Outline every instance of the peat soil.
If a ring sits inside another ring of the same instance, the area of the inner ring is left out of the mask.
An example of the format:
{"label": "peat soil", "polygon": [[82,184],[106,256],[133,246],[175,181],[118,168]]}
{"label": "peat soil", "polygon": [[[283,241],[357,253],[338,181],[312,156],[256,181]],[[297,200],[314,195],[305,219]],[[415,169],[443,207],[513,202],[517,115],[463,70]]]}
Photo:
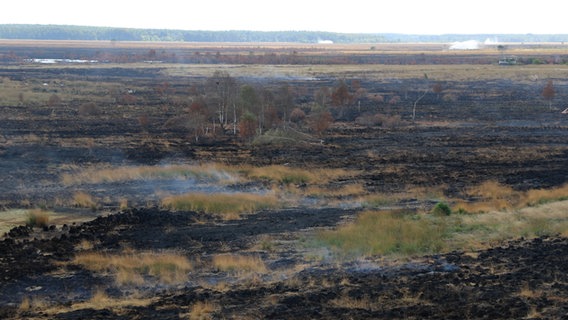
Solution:
{"label": "peat soil", "polygon": [[[116,213],[79,225],[33,230],[23,227],[13,229],[0,243],[1,258],[0,263],[0,314],[2,318],[73,319],[178,319],[199,302],[215,306],[207,315],[213,318],[278,319],[318,318],[389,319],[395,318],[494,319],[530,318],[561,319],[568,317],[568,238],[542,238],[512,241],[501,246],[472,253],[455,252],[396,262],[373,257],[346,262],[330,258],[308,263],[300,246],[284,246],[288,240],[300,241],[304,230],[335,225],[346,217],[356,214],[357,210],[321,209],[292,209],[254,214],[240,220],[223,222],[192,212],[168,212],[150,208]],[[253,279],[206,268],[199,268],[191,272],[188,283],[172,287],[150,282],[138,287],[117,286],[109,275],[94,274],[77,266],[62,263],[72,259],[76,247],[83,239],[96,243],[95,250],[118,252],[125,247],[140,250],[176,250],[191,259],[206,262],[213,254],[230,253],[259,254],[267,263],[268,271]],[[102,288],[114,299],[126,298],[134,290],[154,299],[147,306],[73,310],[64,308],[74,302],[88,300],[96,289]],[[60,313],[48,314],[44,309],[18,310],[19,304],[25,296],[42,301],[46,306],[61,305]],[[258,240],[267,236],[281,244],[274,250],[259,249]]]}

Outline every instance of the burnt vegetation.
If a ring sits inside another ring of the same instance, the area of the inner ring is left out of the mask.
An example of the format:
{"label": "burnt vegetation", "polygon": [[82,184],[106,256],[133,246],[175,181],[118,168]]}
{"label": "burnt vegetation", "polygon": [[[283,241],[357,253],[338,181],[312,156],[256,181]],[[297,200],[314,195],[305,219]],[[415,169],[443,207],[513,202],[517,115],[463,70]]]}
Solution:
{"label": "burnt vegetation", "polygon": [[0,219],[9,226],[0,240],[0,317],[13,319],[144,318],[373,318],[558,318],[566,315],[567,285],[565,259],[567,248],[568,116],[561,113],[566,96],[566,56],[561,46],[507,45],[507,53],[520,53],[517,65],[499,66],[499,47],[469,52],[449,51],[441,44],[401,45],[369,45],[154,43],[35,42],[4,41],[0,45],[0,181]]}

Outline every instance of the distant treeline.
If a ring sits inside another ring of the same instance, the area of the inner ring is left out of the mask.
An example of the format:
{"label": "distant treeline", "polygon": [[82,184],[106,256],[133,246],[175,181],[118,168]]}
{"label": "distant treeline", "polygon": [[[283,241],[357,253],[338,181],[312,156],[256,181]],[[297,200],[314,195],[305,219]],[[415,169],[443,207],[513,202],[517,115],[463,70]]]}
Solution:
{"label": "distant treeline", "polygon": [[281,42],[314,43],[322,41],[331,41],[335,43],[385,43],[408,42],[440,42],[444,43],[471,40],[485,41],[487,39],[502,42],[563,42],[568,41],[568,34],[482,34],[466,35],[456,34],[434,35],[412,35],[387,33],[383,34],[361,33],[342,33],[307,31],[241,31],[237,30],[225,31],[170,30],[166,29],[144,29],[82,26],[0,24],[0,39],[64,40],[95,40],[118,41],[170,41],[193,42]]}

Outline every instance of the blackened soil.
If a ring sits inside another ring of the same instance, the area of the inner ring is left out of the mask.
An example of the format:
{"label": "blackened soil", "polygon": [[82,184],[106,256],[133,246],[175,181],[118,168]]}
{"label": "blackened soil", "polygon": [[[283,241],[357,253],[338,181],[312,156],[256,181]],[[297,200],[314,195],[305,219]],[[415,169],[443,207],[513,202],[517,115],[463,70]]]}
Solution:
{"label": "blackened soil", "polygon": [[430,258],[426,264],[407,264],[393,268],[316,269],[303,272],[292,281],[222,293],[205,290],[179,293],[166,297],[153,307],[157,309],[166,305],[186,305],[196,301],[217,301],[223,308],[218,314],[229,317],[243,315],[253,318],[280,319],[316,318],[322,319],[517,319],[529,317],[559,319],[568,317],[568,308],[566,304],[568,284],[566,257],[568,250],[568,239],[537,239],[530,241],[516,241],[505,246],[483,251],[475,258],[457,252]]}
{"label": "blackened soil", "polygon": [[[38,311],[18,311],[17,307],[24,296],[41,297],[51,304],[67,304],[88,299],[95,288],[106,287],[108,292],[117,292],[110,279],[96,275],[77,266],[61,267],[60,263],[72,259],[75,246],[82,240],[92,241],[98,250],[117,252],[123,247],[144,250],[175,249],[192,258],[227,252],[249,252],[258,237],[268,235],[293,237],[294,233],[302,230],[336,225],[343,218],[353,216],[357,211],[334,209],[293,209],[261,213],[232,221],[219,221],[212,217],[190,212],[170,212],[153,209],[140,209],[100,217],[90,222],[61,229],[39,231],[26,228],[14,229],[0,244],[1,259],[0,264],[0,315],[7,318],[108,319],[177,319],[198,302],[207,302],[217,307],[211,314],[214,318],[232,318],[236,317],[276,319],[318,318],[389,319],[394,318],[485,319],[539,318],[560,319],[568,317],[568,262],[568,238],[542,238],[514,241],[502,246],[469,254],[458,252],[420,258],[413,261],[396,263],[373,258],[347,263],[320,262],[306,267],[298,273],[290,273],[285,277],[274,277],[269,281],[233,281],[223,287],[201,286],[196,273],[183,287],[144,289],[155,299],[150,305],[142,307],[124,307],[120,311],[84,309],[48,315]],[[271,273],[279,273],[278,262],[296,265],[307,263],[292,252],[280,252],[278,257],[272,258]],[[33,240],[40,235],[50,235],[54,236],[49,240]]]}
{"label": "blackened soil", "polygon": [[155,209],[132,209],[127,211],[98,218],[84,224],[39,230],[23,226],[12,229],[0,243],[0,306],[9,306],[20,301],[25,296],[30,294],[30,288],[41,288],[32,294],[46,295],[67,302],[70,297],[61,297],[62,293],[74,292],[73,298],[82,293],[83,297],[101,283],[101,279],[95,280],[82,272],[69,275],[71,283],[66,291],[58,292],[59,286],[49,283],[61,283],[53,273],[58,274],[60,270],[57,263],[67,261],[74,256],[76,245],[85,240],[95,244],[95,250],[102,250],[108,252],[118,252],[125,247],[141,251],[152,250],[174,250],[183,252],[191,259],[224,252],[238,252],[248,249],[260,235],[283,234],[319,227],[329,227],[337,224],[342,218],[355,215],[356,210],[331,209],[288,209],[277,211],[265,211],[236,220],[222,221],[213,217],[193,212],[172,212]]}

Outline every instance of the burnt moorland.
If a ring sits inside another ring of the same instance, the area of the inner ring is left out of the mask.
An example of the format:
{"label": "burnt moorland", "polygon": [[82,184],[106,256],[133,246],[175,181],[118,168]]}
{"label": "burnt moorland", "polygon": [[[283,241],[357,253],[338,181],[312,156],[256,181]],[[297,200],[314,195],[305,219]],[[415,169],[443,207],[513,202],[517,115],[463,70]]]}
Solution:
{"label": "burnt moorland", "polygon": [[[518,65],[499,66],[497,62],[504,51],[490,48],[471,52],[450,52],[440,45],[336,45],[193,45],[106,43],[42,42],[31,51],[28,43],[6,42],[1,44],[0,203],[4,235],[0,242],[0,317],[14,319],[173,319],[240,318],[244,319],[349,318],[492,318],[568,318],[567,233],[551,227],[566,224],[565,185],[568,180],[568,115],[563,115],[567,68],[557,46],[510,46],[505,53],[520,56]],[[521,198],[532,190],[562,190],[552,201],[527,202],[529,209],[556,210],[553,220],[524,217],[539,229],[496,240],[486,226],[452,225],[451,233],[467,233],[470,227],[487,236],[462,247],[447,245],[406,254],[395,250],[382,254],[357,252],[323,240],[323,235],[355,222],[368,211],[391,212],[415,221],[427,221],[437,203],[449,203],[454,213],[434,221],[448,224],[481,216],[521,215]],[[232,217],[211,210],[176,207],[166,200],[189,193],[264,197],[279,202]],[[126,267],[113,259],[147,257],[158,260],[168,253],[175,257],[157,266]],[[38,211],[50,214],[49,222],[33,224],[25,214]],[[488,199],[501,202],[490,210],[469,209]],[[498,185],[499,189],[473,193],[471,188]],[[273,178],[274,171],[290,172],[285,178]],[[171,175],[169,168],[186,170]],[[490,195],[506,189],[509,195]],[[548,83],[554,92],[544,93]]]}

